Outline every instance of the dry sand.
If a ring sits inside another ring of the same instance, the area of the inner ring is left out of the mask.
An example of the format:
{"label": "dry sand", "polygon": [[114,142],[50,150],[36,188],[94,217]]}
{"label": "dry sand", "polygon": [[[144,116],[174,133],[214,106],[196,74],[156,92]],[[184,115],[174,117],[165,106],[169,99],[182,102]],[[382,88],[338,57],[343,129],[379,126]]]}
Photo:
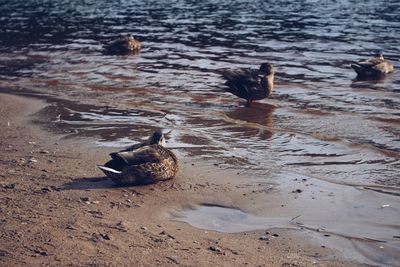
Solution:
{"label": "dry sand", "polygon": [[158,184],[139,187],[116,187],[95,167],[108,159],[108,149],[94,147],[85,139],[65,139],[60,135],[52,134],[30,122],[35,117],[29,116],[44,107],[45,102],[13,95],[0,94],[0,146],[2,152],[0,158],[0,266],[285,266],[357,266],[356,264],[337,260],[333,251],[308,243],[306,236],[296,235],[286,229],[271,229],[280,236],[266,241],[258,240],[264,231],[230,234],[197,229],[187,224],[171,220],[170,213],[175,210],[201,203],[213,203],[230,207],[247,208],[254,200],[254,190],[250,187],[241,188],[236,185],[234,178],[227,184],[212,164],[195,162],[189,158],[181,159],[181,171],[175,179]]}

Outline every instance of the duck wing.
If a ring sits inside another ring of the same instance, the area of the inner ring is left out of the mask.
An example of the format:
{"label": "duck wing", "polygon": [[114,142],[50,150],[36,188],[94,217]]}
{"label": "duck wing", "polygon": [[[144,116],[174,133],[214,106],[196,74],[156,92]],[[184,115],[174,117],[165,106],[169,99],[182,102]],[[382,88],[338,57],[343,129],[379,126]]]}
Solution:
{"label": "duck wing", "polygon": [[126,151],[111,153],[110,156],[115,160],[122,161],[126,164],[130,166],[131,165],[138,165],[151,162],[151,163],[155,163],[160,162],[165,155],[163,155],[162,150],[163,147],[159,145],[150,145],[148,146],[144,146],[132,151]]}
{"label": "duck wing", "polygon": [[155,155],[156,159],[151,161],[136,165],[130,165],[124,169],[121,176],[114,182],[121,184],[143,184],[152,183],[169,179],[173,178],[177,173],[179,169],[179,164],[177,158],[172,151],[159,145],[152,145],[153,147],[151,149]]}
{"label": "duck wing", "polygon": [[237,96],[243,98],[248,98],[255,91],[259,90],[260,83],[260,79],[258,77],[258,71],[252,70],[228,70],[224,72],[223,71],[222,75],[226,80],[225,84],[229,87],[224,89],[232,93]]}
{"label": "duck wing", "polygon": [[[148,143],[137,143],[139,144],[135,144],[125,148],[119,151],[120,152],[127,152],[131,151],[136,150],[144,146],[149,145]],[[115,153],[112,153],[109,155],[113,154]]]}
{"label": "duck wing", "polygon": [[375,65],[369,62],[365,61],[364,62],[360,62],[354,63],[350,65],[352,69],[353,68],[358,74],[361,70],[362,71],[372,70],[374,66]]}
{"label": "duck wing", "polygon": [[125,38],[120,38],[111,42],[107,45],[105,46],[106,50],[107,53],[114,54],[124,54],[128,52],[129,52],[129,48],[127,44],[127,39]]}
{"label": "duck wing", "polygon": [[254,70],[238,69],[240,70],[227,70],[223,72],[222,71],[222,75],[227,81],[227,83],[230,82],[242,83],[247,84],[252,84],[256,82],[258,74],[258,72]]}
{"label": "duck wing", "polygon": [[378,58],[372,58],[365,61],[360,62],[351,64],[351,67],[360,75],[377,75],[382,74],[389,73],[393,71],[393,65],[386,61]]}

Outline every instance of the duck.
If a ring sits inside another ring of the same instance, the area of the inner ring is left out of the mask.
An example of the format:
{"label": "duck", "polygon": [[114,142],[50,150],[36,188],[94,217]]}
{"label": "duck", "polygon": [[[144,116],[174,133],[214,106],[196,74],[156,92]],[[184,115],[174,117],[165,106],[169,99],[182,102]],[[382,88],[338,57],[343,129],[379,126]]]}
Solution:
{"label": "duck", "polygon": [[385,59],[382,52],[380,52],[373,57],[361,62],[351,64],[350,66],[354,69],[357,74],[358,79],[359,78],[378,78],[390,73],[394,71],[394,66],[389,61]]}
{"label": "duck", "polygon": [[262,63],[258,70],[247,69],[231,70],[227,70],[222,73],[223,78],[226,80],[224,90],[231,93],[240,98],[246,99],[246,106],[249,108],[254,100],[260,100],[266,98],[270,96],[273,90],[274,84],[274,69],[272,64],[268,63]]}
{"label": "duck", "polygon": [[122,54],[137,53],[140,51],[141,45],[140,41],[136,39],[130,34],[123,36],[113,41],[105,47],[108,54]]}
{"label": "duck", "polygon": [[110,153],[111,159],[103,165],[98,165],[99,169],[116,184],[120,186],[130,186],[150,184],[171,179],[175,177],[179,169],[179,164],[177,156],[170,150],[165,147],[165,139],[163,133],[156,131],[146,142],[132,146],[117,152]]}

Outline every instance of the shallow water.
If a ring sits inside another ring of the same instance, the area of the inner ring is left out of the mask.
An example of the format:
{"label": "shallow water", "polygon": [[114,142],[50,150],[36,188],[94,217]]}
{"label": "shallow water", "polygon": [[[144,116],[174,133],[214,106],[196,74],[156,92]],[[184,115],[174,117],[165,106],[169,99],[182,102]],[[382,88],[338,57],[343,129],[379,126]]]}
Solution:
{"label": "shallow water", "polygon": [[[295,1],[212,1],[114,1],[26,1],[17,0],[0,3],[0,88],[14,92],[35,92],[51,97],[49,111],[61,131],[71,136],[94,137],[97,145],[118,147],[139,141],[156,128],[163,128],[167,135],[168,145],[175,148],[181,157],[190,156],[218,161],[223,167],[236,169],[241,173],[279,185],[287,178],[281,173],[293,173],[339,185],[376,184],[399,186],[400,154],[400,80],[397,69],[400,56],[400,23],[400,3],[394,0],[378,1]],[[272,97],[258,102],[251,108],[245,108],[242,101],[222,90],[223,84],[219,71],[228,68],[257,68],[261,62],[272,62],[276,69],[276,84]],[[354,72],[348,67],[351,62],[367,58],[380,50],[395,64],[395,72],[385,79],[377,81],[356,81]],[[104,54],[103,46],[119,34],[133,33],[142,43],[143,50],[137,55],[113,56]],[[379,203],[384,203],[390,194],[385,191],[377,196]]]}
{"label": "shallow water", "polygon": [[[171,212],[171,219],[188,223],[193,226],[202,229],[228,233],[236,233],[255,230],[273,232],[273,228],[290,229],[299,233],[306,233],[316,245],[335,249],[345,258],[366,264],[390,266],[398,266],[400,262],[400,241],[398,220],[400,191],[394,191],[398,194],[388,194],[384,197],[374,189],[385,189],[381,188],[355,187],[323,181],[313,178],[286,172],[281,172],[279,176],[281,184],[276,187],[277,192],[269,192],[269,197],[261,200],[276,204],[263,204],[264,209],[256,215],[231,207],[216,206],[212,204],[208,204]],[[270,239],[275,238],[271,235],[266,236]],[[282,235],[288,235],[285,231]]]}
{"label": "shallow water", "polygon": [[[391,224],[390,220],[380,224],[370,221],[366,224],[365,220],[344,220],[339,222],[339,228],[337,223],[330,222],[323,218],[310,218],[306,215],[304,216],[300,215],[295,217],[260,217],[251,215],[236,209],[214,206],[202,206],[195,209],[185,210],[174,214],[174,220],[183,221],[188,223],[197,228],[228,233],[235,233],[258,230],[263,230],[269,234],[262,235],[270,240],[279,237],[271,234],[271,229],[279,228],[296,230],[300,232],[307,232],[314,242],[321,246],[336,249],[346,258],[367,264],[383,264],[386,266],[397,266],[400,260],[398,247],[400,242],[397,235],[399,227]],[[350,209],[369,209],[365,206],[361,207],[350,207]],[[349,209],[342,209],[342,214],[348,214]],[[335,216],[340,216],[341,214],[335,214]],[[359,227],[361,223],[364,227]]]}

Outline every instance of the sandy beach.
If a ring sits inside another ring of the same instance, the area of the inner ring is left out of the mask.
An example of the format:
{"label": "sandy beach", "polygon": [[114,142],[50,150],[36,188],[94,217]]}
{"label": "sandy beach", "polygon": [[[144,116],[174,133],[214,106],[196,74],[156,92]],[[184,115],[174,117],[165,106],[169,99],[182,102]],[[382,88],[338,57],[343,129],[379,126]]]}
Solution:
{"label": "sandy beach", "polygon": [[[269,229],[230,234],[204,230],[171,219],[171,213],[184,208],[193,207],[197,204],[206,203],[251,210],[257,208],[251,206],[255,199],[261,196],[252,188],[240,188],[233,178],[226,182],[213,164],[192,161],[188,158],[181,158],[181,171],[175,179],[153,185],[137,187],[116,187],[96,169],[96,165],[108,159],[108,150],[90,146],[84,138],[66,139],[61,135],[52,134],[32,122],[39,119],[37,114],[46,104],[41,100],[6,94],[0,94],[0,143],[2,152],[0,160],[0,215],[1,221],[0,266],[280,266],[284,267],[311,266],[357,266],[357,264],[341,260],[337,252],[309,241],[306,235],[300,235],[289,229]],[[264,235],[269,235],[268,241],[259,239]],[[262,194],[263,198],[268,199],[268,194]],[[47,127],[52,127],[51,121]]]}

